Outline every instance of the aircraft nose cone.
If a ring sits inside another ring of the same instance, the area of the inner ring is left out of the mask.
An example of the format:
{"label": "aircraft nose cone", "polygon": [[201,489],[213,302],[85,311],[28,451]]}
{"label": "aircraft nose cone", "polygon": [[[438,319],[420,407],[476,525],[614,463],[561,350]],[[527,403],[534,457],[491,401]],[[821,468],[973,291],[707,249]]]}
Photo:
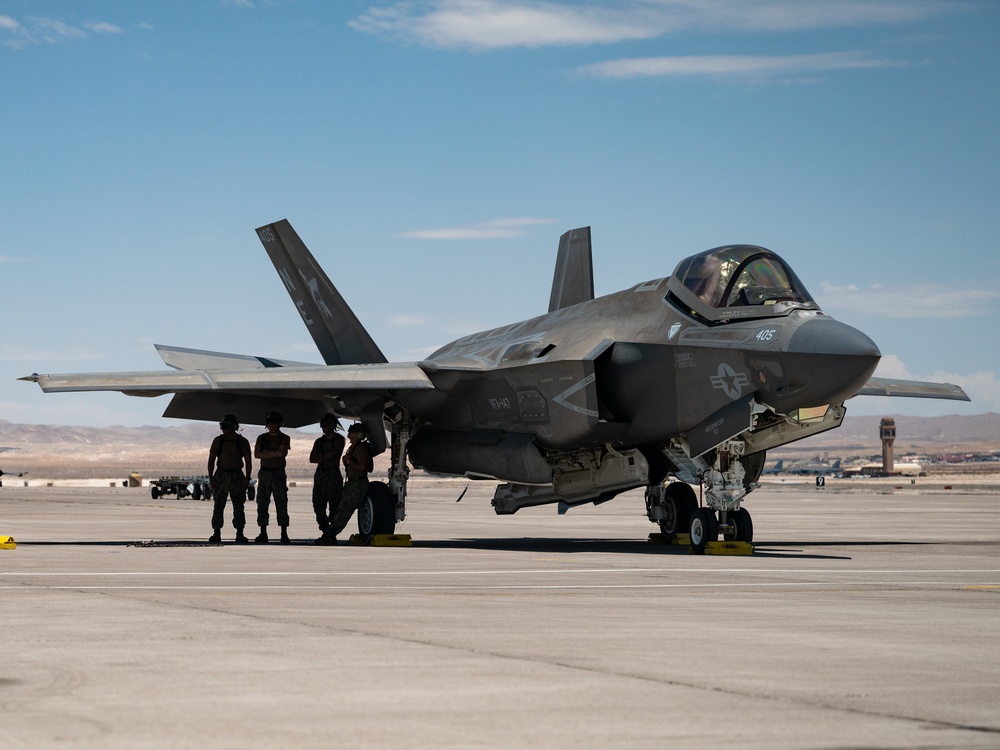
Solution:
{"label": "aircraft nose cone", "polygon": [[865,384],[879,362],[881,354],[876,344],[864,333],[852,327],[828,317],[817,317],[802,323],[790,338],[785,351],[793,362],[797,378],[806,387],[803,396],[814,405],[840,402],[852,396]]}

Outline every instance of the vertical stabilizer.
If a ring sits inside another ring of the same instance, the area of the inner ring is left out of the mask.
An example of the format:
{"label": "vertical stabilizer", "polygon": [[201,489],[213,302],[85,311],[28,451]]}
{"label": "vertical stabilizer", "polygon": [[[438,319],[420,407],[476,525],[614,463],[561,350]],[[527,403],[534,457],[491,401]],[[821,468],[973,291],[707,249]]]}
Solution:
{"label": "vertical stabilizer", "polygon": [[565,232],[560,239],[549,307],[549,312],[594,299],[594,294],[591,240],[591,227],[583,227]]}
{"label": "vertical stabilizer", "polygon": [[382,363],[388,361],[289,223],[285,219],[260,227],[256,232],[315,342],[327,365]]}

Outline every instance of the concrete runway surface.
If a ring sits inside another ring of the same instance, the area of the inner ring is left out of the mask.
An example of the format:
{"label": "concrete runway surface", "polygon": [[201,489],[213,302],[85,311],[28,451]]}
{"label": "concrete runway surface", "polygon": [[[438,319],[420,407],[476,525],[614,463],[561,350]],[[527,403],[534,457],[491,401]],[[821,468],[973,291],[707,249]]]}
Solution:
{"label": "concrete runway surface", "polygon": [[0,551],[0,595],[3,629],[0,681],[0,734],[6,747],[143,748],[193,747],[614,748],[1000,748],[1000,496],[991,491],[834,491],[803,487],[757,490],[746,503],[754,518],[757,551],[751,556],[695,556],[680,548],[645,543],[654,526],[645,519],[640,491],[558,516],[551,506],[497,518],[489,505],[493,484],[475,482],[457,505],[464,480],[413,480],[406,521],[397,531],[413,535],[411,548],[317,547],[308,487],[291,489],[292,545],[232,545],[233,528],[226,526],[223,546],[200,544],[210,535],[210,502],[150,497],[148,489],[4,486],[0,491],[0,535],[13,535],[18,548]]}

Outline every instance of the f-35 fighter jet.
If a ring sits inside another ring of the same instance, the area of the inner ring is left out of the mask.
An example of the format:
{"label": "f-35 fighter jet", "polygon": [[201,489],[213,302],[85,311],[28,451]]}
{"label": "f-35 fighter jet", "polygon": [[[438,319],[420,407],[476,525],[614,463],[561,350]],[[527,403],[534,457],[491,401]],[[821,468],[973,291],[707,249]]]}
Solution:
{"label": "f-35 fighter jet", "polygon": [[[276,409],[289,427],[315,423],[327,412],[362,421],[377,453],[392,449],[388,483],[374,482],[358,513],[361,534],[390,533],[404,516],[409,465],[432,472],[500,481],[492,503],[498,514],[511,514],[525,507],[559,502],[561,507],[604,502],[627,490],[645,486],[646,515],[667,535],[686,531],[696,552],[718,537],[751,542],[754,528],[744,502],[763,470],[767,450],[841,425],[845,401],[860,394],[969,400],[959,386],[872,378],[881,353],[870,337],[824,313],[783,258],[761,246],[722,246],[682,259],[671,275],[594,299],[590,227],[572,230],[561,236],[548,313],[460,338],[419,362],[389,363],[286,219],[257,228],[257,234],[318,347],[326,365],[161,346],[156,347],[171,371],[28,376],[46,392],[112,390],[138,396],[174,394],[163,416],[213,421],[230,412],[247,422]],[[701,504],[692,485],[703,488]]]}

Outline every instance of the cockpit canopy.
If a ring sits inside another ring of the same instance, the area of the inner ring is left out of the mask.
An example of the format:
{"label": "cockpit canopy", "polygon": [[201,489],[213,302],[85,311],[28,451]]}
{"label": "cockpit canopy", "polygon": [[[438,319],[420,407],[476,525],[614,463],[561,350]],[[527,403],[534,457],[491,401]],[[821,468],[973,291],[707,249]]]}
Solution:
{"label": "cockpit canopy", "polygon": [[668,283],[668,300],[697,317],[711,323],[725,322],[736,319],[759,318],[786,315],[792,309],[820,309],[788,265],[776,254],[762,247],[743,245],[733,245],[716,248],[687,258],[679,263]]}

